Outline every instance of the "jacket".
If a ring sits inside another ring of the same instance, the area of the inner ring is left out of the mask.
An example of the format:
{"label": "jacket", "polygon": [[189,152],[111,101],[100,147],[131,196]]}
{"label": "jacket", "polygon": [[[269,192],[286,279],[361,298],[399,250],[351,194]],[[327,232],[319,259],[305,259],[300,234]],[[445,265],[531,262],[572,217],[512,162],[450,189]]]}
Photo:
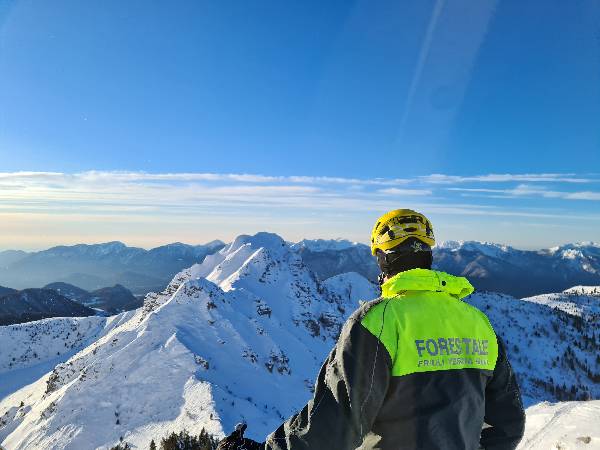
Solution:
{"label": "jacket", "polygon": [[474,291],[467,279],[432,270],[414,269],[398,274],[383,284],[381,298],[362,305],[346,322],[337,343],[322,366],[317,380],[313,399],[267,438],[265,450],[394,450],[411,449],[475,450],[483,447],[488,450],[513,450],[523,436],[525,418],[519,389],[502,341],[498,338],[485,314],[461,300]]}

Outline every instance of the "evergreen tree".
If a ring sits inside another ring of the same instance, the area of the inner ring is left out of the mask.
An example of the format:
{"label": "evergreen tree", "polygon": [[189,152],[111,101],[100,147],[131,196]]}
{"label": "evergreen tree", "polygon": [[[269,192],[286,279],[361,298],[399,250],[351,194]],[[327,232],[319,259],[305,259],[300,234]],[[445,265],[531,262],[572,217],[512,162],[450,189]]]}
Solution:
{"label": "evergreen tree", "polygon": [[160,450],[216,450],[219,441],[214,438],[203,429],[202,428],[200,435],[196,436],[191,436],[185,429],[177,434],[173,432],[165,438],[161,439]]}
{"label": "evergreen tree", "polygon": [[109,450],[132,450],[131,446],[127,443],[121,444],[123,443],[121,443],[116,446],[113,447]]}

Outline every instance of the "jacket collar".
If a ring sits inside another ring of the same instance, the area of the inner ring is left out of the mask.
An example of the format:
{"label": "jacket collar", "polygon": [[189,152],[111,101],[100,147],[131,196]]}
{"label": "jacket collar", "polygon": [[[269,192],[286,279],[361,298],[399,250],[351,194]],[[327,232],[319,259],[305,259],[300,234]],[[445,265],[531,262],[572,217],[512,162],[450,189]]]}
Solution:
{"label": "jacket collar", "polygon": [[407,271],[399,273],[388,280],[382,286],[382,297],[387,298],[391,298],[396,296],[404,291],[427,291],[444,292],[458,299],[461,299],[469,295],[475,290],[467,279],[463,277],[458,277],[442,272],[424,269],[412,269]]}

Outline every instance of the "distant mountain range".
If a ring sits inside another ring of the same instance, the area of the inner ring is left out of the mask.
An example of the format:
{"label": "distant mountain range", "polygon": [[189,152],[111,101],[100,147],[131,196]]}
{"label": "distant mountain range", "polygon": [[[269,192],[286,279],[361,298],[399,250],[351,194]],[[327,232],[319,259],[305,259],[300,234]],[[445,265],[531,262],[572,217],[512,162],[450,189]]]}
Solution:
{"label": "distant mountain range", "polygon": [[0,286],[0,296],[17,292],[17,290],[11,288],[7,288],[2,286]]}
{"label": "distant mountain range", "polygon": [[[578,243],[536,251],[518,250],[508,246],[470,241],[463,242],[447,241],[434,248],[434,268],[453,274],[467,277],[477,289],[503,293],[518,297],[526,297],[544,293],[559,292],[577,285],[600,285],[600,245],[593,243]],[[352,271],[359,273],[372,281],[376,279],[379,270],[368,246],[363,244],[337,240],[328,241],[318,240],[305,240],[293,245],[302,256],[304,262],[322,279],[341,273]]]}
{"label": "distant mountain range", "polygon": [[292,248],[300,254],[304,263],[322,280],[340,274],[350,272],[356,272],[373,282],[376,282],[380,271],[372,254],[369,246],[344,240],[319,240],[304,240],[292,245]]}
{"label": "distant mountain range", "polygon": [[11,250],[0,252],[0,285],[17,289],[38,288],[54,282],[65,282],[87,290],[95,290],[107,286],[121,284],[136,294],[143,295],[150,291],[163,289],[177,272],[203,260],[205,256],[221,249],[225,245],[220,241],[214,241],[204,245],[190,245],[175,243],[147,250],[141,248],[129,247],[120,242],[89,245],[60,246],[37,252],[27,252]]}
{"label": "distant mountain range", "polygon": [[[63,282],[88,290],[119,284],[140,296],[152,291],[161,291],[175,274],[223,248],[225,244],[219,240],[207,244],[195,246],[177,243],[148,250],[127,246],[120,242],[91,245],[62,246],[32,253],[13,251],[0,252],[0,285],[19,289],[44,286],[52,282]],[[600,285],[600,244],[578,243],[537,251],[518,250],[508,246],[470,241],[463,242],[447,241],[434,248],[434,268],[454,274],[468,277],[477,289],[503,293],[518,297],[527,297],[544,293],[559,292],[576,285]],[[344,240],[328,240],[319,239],[302,241],[290,245],[291,250],[296,252],[321,281],[342,273],[355,272],[372,281],[376,280],[379,270],[368,246]]]}
{"label": "distant mountain range", "polygon": [[600,285],[600,244],[590,243],[575,243],[538,251],[517,250],[511,247],[488,243],[470,242],[455,242],[451,241],[443,244],[435,249],[434,264],[441,270],[468,277],[477,289],[505,293],[519,297],[562,291],[576,285]]}
{"label": "distant mountain range", "polygon": [[143,305],[143,298],[138,298],[133,295],[131,291],[119,284],[114,286],[101,288],[90,292],[73,285],[62,282],[55,282],[45,286],[45,289],[53,289],[62,295],[84,306],[112,315],[138,308]]}
{"label": "distant mountain range", "polygon": [[38,320],[53,317],[76,317],[96,315],[96,312],[90,308],[73,301],[51,289],[27,289],[6,294],[0,297],[0,325],[5,325],[14,324]]}
{"label": "distant mountain range", "polygon": [[46,318],[59,317],[77,317],[99,315],[112,315],[138,308],[143,304],[142,298],[137,298],[127,289],[120,285],[103,288],[90,292],[66,283],[57,282],[46,285],[42,288],[30,288],[19,291],[0,286],[0,325],[23,323]]}

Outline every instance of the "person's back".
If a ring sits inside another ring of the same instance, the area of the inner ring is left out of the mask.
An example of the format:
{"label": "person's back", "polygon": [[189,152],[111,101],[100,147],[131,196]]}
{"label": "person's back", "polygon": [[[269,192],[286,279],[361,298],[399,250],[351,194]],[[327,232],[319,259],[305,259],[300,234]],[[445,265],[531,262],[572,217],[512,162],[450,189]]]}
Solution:
{"label": "person's back", "polygon": [[[501,448],[511,448],[520,439],[522,432],[521,407],[518,391],[505,391],[507,378],[512,377],[503,349],[499,347],[494,331],[485,315],[460,299],[471,293],[472,289],[466,279],[425,269],[413,269],[394,276],[383,285],[382,298],[356,312],[356,319],[384,345],[387,354],[385,358],[391,377],[383,373],[386,369],[374,371],[373,383],[388,383],[387,392],[361,448],[368,449],[478,449],[485,416],[491,426],[488,431],[501,441]],[[489,448],[493,448],[491,435],[481,441]],[[503,416],[513,417],[516,412],[517,420],[510,424]],[[493,384],[494,377],[502,383]],[[489,410],[486,415],[486,402]]]}
{"label": "person's back", "polygon": [[240,448],[274,450],[399,450],[403,449],[444,450],[513,450],[522,437],[525,419],[518,387],[501,341],[482,312],[461,300],[474,291],[467,279],[431,270],[432,257],[431,248],[435,242],[430,221],[422,215],[410,210],[395,210],[384,215],[377,222],[372,233],[371,248],[381,270],[382,296],[363,305],[346,321],[337,343],[322,366],[316,383],[314,397],[302,410],[283,424],[261,444],[246,441]]}

